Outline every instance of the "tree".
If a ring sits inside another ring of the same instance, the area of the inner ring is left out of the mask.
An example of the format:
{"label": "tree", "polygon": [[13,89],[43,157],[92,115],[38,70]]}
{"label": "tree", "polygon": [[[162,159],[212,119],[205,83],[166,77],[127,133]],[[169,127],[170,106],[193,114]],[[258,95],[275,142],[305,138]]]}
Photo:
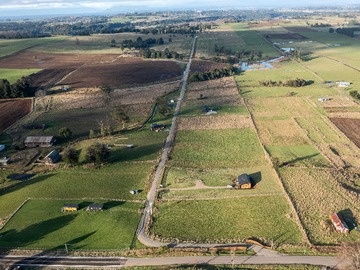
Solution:
{"label": "tree", "polygon": [[118,106],[114,108],[111,113],[112,118],[120,124],[122,125],[122,130],[125,129],[125,124],[129,122],[130,120],[129,116],[128,116],[123,107],[119,106]]}
{"label": "tree", "polygon": [[112,38],[110,46],[112,47],[116,47],[116,41],[117,40],[113,39]]}
{"label": "tree", "polygon": [[105,144],[95,143],[88,148],[86,154],[86,159],[88,162],[101,163],[106,162],[110,154],[109,150]]}
{"label": "tree", "polygon": [[63,127],[59,129],[59,134],[62,138],[66,139],[71,137],[72,135],[72,133],[70,129],[66,127]]}
{"label": "tree", "polygon": [[105,104],[109,104],[111,99],[111,93],[113,92],[113,88],[111,87],[107,84],[104,85],[100,87],[100,88],[103,94],[104,102]]}
{"label": "tree", "polygon": [[79,151],[72,147],[66,147],[62,153],[62,157],[63,161],[69,164],[73,165],[78,163],[79,159]]}
{"label": "tree", "polygon": [[168,103],[166,97],[158,97],[156,100],[156,101],[158,108],[158,112],[163,116],[167,116],[169,114],[171,110],[169,106],[168,107]]}

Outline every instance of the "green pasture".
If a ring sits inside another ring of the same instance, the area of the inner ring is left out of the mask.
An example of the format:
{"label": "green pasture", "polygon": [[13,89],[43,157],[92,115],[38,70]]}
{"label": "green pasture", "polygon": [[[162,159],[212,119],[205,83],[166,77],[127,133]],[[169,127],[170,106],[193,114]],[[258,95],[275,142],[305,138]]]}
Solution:
{"label": "green pasture", "polygon": [[[106,138],[100,138],[91,140],[87,140],[80,142],[77,146],[78,149],[81,150],[80,157],[80,161],[85,161],[86,150],[89,146],[96,142],[104,143],[111,147],[111,153],[110,157],[109,162],[113,163],[127,161],[125,162],[138,161],[155,161],[159,155],[163,145],[163,143],[167,134],[166,132],[153,132],[147,129],[142,129],[144,130],[133,132],[124,132],[118,135]],[[133,147],[129,149],[126,147],[129,145],[133,145]]]}
{"label": "green pasture", "polygon": [[182,107],[181,111],[181,115],[186,116],[198,116],[205,115],[204,108],[206,106],[214,110],[218,114],[212,114],[215,115],[232,115],[237,114],[244,115],[248,115],[248,112],[246,107],[242,105],[238,106],[232,105],[216,105],[216,99],[213,100],[215,101],[209,101],[209,105],[205,105],[199,104],[195,101],[194,100],[188,101],[185,102],[185,106]]}
{"label": "green pasture", "polygon": [[[307,169],[293,168],[283,168],[279,171],[287,189],[294,201],[296,206],[299,211],[299,215],[303,222],[308,235],[313,244],[334,244],[346,241],[360,241],[360,234],[353,229],[353,223],[360,218],[360,208],[357,199],[344,190],[339,184],[338,175],[330,170]],[[333,212],[339,212],[345,220],[351,230],[349,235],[336,232],[330,220],[329,215]]]}
{"label": "green pasture", "polygon": [[235,24],[229,24],[229,25],[241,38],[244,41],[245,45],[242,49],[249,50],[260,51],[262,52],[264,57],[268,56],[269,57],[275,57],[279,56],[279,52],[269,43],[257,32],[257,30],[249,28],[249,26],[245,24],[241,23],[237,23]]}
{"label": "green pasture", "polygon": [[265,163],[258,166],[250,167],[244,167],[220,169],[214,168],[205,170],[194,168],[187,168],[171,167],[167,168],[165,175],[166,180],[164,184],[165,188],[178,188],[191,187],[195,185],[195,181],[200,180],[207,186],[212,187],[216,186],[225,187],[233,182],[239,174],[247,173],[251,177],[254,188],[250,193],[277,193],[281,192],[280,186],[273,169]]}
{"label": "green pasture", "polygon": [[[52,53],[69,53],[92,54],[122,54],[128,51],[128,49],[122,51],[120,47],[121,42],[128,39],[135,40],[140,37],[144,40],[150,38],[154,38],[158,39],[162,37],[164,41],[164,45],[158,46],[154,46],[151,48],[158,50],[163,50],[166,48],[185,54],[190,52],[193,39],[189,36],[187,37],[180,35],[171,35],[172,42],[169,42],[170,34],[160,34],[154,35],[150,34],[128,33],[119,33],[115,34],[101,34],[88,36],[66,37],[53,44],[43,44],[31,49],[33,50]],[[116,40],[116,47],[111,47],[111,41]]]}
{"label": "green pasture", "polygon": [[262,150],[255,132],[249,128],[243,129],[206,130],[178,131],[173,152],[171,156],[170,164],[175,166],[186,167],[213,168],[238,167],[256,165],[265,161]]}
{"label": "green pasture", "polygon": [[256,237],[264,240],[268,242],[273,241],[278,244],[285,243],[289,243],[298,244],[302,242],[302,236],[285,197],[281,196],[267,196],[197,201],[185,201],[165,202],[158,205],[159,210],[155,215],[152,233],[164,238],[177,239],[185,241],[208,242],[212,242],[216,241],[223,242],[240,242],[247,238]]}
{"label": "green pasture", "polygon": [[22,77],[26,77],[30,75],[38,72],[42,70],[40,69],[0,69],[0,79],[6,79],[12,84]]}
{"label": "green pasture", "polygon": [[[51,249],[65,249],[65,243],[69,250],[76,249],[128,249],[132,244],[138,222],[140,218],[139,209],[143,204],[117,201],[94,201],[42,200],[30,200],[15,214],[1,231],[0,247],[5,249],[13,247]],[[61,208],[66,203],[77,203],[83,208],[78,211],[71,213],[62,213]],[[85,208],[89,203],[104,203],[104,210],[96,212],[86,211]]]}
{"label": "green pasture", "polygon": [[[56,171],[37,175],[30,179],[16,184],[9,188],[0,192],[0,201],[1,209],[0,218],[6,218],[27,198],[40,199],[38,198],[61,199],[77,199],[84,198],[93,199],[100,198],[130,200],[143,200],[146,196],[146,181],[153,168],[154,163],[126,163],[117,162],[117,163],[108,165],[103,168],[86,169],[79,167],[68,169],[60,169]],[[132,195],[128,192],[135,189],[144,191],[136,195]],[[2,174],[1,177],[6,177],[8,174]]]}
{"label": "green pasture", "polygon": [[0,41],[0,57],[1,57],[13,54],[19,51],[32,48],[37,50],[43,46],[47,46],[50,47],[65,39],[65,37],[51,37],[47,38],[39,38],[23,39],[1,40]]}
{"label": "green pasture", "polygon": [[[256,97],[272,97],[289,96],[292,91],[294,96],[313,96],[317,97],[336,93],[335,89],[322,84],[323,81],[316,76],[311,71],[307,70],[298,63],[293,61],[286,61],[288,62],[275,63],[273,69],[259,70],[251,70],[243,72],[238,76],[235,77],[241,94],[245,97],[251,98]],[[261,86],[258,82],[267,80],[278,81],[284,81],[299,78],[309,81],[309,85],[302,87],[287,87],[279,86],[269,87]],[[306,62],[304,65],[308,65]]]}
{"label": "green pasture", "polygon": [[265,147],[271,156],[271,157],[279,159],[280,164],[285,165],[294,166],[298,165],[305,166],[313,166],[320,167],[329,166],[330,164],[314,146],[307,144],[308,145],[286,146],[280,146],[266,145]]}

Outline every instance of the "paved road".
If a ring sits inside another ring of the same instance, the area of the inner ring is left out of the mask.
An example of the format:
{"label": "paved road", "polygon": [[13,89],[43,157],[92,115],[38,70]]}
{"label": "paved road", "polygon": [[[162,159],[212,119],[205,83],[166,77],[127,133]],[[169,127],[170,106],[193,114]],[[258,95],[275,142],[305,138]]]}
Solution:
{"label": "paved road", "polygon": [[197,256],[175,257],[141,258],[103,257],[60,257],[56,256],[52,257],[38,256],[29,257],[23,256],[0,256],[0,268],[21,266],[34,267],[51,267],[58,268],[62,267],[83,268],[119,268],[123,266],[149,266],[172,265],[197,265],[201,264],[220,265],[263,264],[301,264],[318,265],[334,267],[341,262],[335,257],[309,256],[273,256],[269,255],[267,256]]}
{"label": "paved road", "polygon": [[235,264],[233,265],[250,264],[302,264],[317,265],[328,266],[332,267],[336,266],[339,262],[336,258],[332,257],[308,256],[284,256],[278,257],[256,256],[238,256],[234,257],[230,256],[203,256],[191,257],[180,257],[158,258],[130,258],[126,261],[125,266],[147,266],[168,265],[181,264],[194,265],[199,264],[222,265],[228,265]]}
{"label": "paved road", "polygon": [[153,182],[151,187],[147,195],[147,200],[145,206],[144,211],[139,224],[137,232],[138,238],[140,242],[147,246],[157,247],[164,246],[168,245],[168,243],[157,242],[149,238],[146,233],[146,224],[148,224],[150,220],[153,206],[156,198],[157,190],[161,180],[167,160],[173,144],[175,138],[176,132],[176,124],[180,110],[181,105],[185,95],[187,84],[189,74],[192,61],[195,51],[197,37],[195,37],[193,43],[191,52],[189,57],[189,61],[186,68],[184,72],[181,89],[180,95],[177,104],[172,121],[171,127],[164,146],[163,152],[161,156],[160,161],[156,170]]}
{"label": "paved road", "polygon": [[7,255],[5,256],[0,256],[0,270],[3,267],[14,267],[18,266],[27,267],[64,267],[64,266],[76,268],[90,268],[88,267],[101,268],[105,267],[108,268],[118,268],[125,264],[126,260],[125,258],[117,257],[109,257],[105,258],[101,257],[79,257],[57,256],[34,256],[30,257],[24,256],[13,256]]}

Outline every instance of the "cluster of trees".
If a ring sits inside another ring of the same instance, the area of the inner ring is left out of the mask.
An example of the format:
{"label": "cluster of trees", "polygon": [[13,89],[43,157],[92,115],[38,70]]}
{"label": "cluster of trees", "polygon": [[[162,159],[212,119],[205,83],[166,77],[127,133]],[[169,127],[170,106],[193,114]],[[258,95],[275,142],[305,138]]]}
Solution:
{"label": "cluster of trees", "polygon": [[[98,164],[103,163],[107,161],[110,155],[110,152],[108,148],[105,144],[97,143],[95,143],[89,147],[86,151],[86,155],[85,158],[87,162],[96,163]],[[76,165],[79,161],[79,158],[80,152],[70,145],[69,147],[65,148],[62,153],[62,160],[67,163],[72,165]]]}
{"label": "cluster of trees", "polygon": [[153,38],[149,38],[144,40],[140,37],[138,37],[135,41],[133,40],[125,40],[122,42],[121,43],[121,49],[128,48],[142,49],[151,47],[151,46],[156,44],[160,45],[164,44],[164,41],[162,37],[161,37],[158,39]]}
{"label": "cluster of trees", "polygon": [[237,70],[235,67],[231,66],[228,67],[220,69],[214,69],[210,71],[206,72],[196,72],[190,75],[189,80],[191,82],[195,82],[204,81],[221,78],[223,77],[227,77],[235,75]]}
{"label": "cluster of trees", "polygon": [[149,48],[140,50],[140,56],[146,58],[152,58],[157,59],[155,58],[168,59],[183,59],[184,57],[184,55],[179,53],[175,51],[171,51],[167,48],[163,51],[156,51],[152,49],[147,49]]}
{"label": "cluster of trees", "polygon": [[331,27],[331,24],[326,23],[322,23],[318,24],[320,23],[317,23],[309,25],[312,27]]}
{"label": "cluster of trees", "polygon": [[360,31],[360,27],[350,27],[346,28],[336,28],[338,29],[331,28],[329,29],[329,33],[334,33],[334,32],[345,35],[351,37],[355,37],[355,32]]}
{"label": "cluster of trees", "polygon": [[204,24],[198,23],[200,24],[190,26],[189,24],[175,25],[169,25],[159,26],[152,28],[146,28],[141,30],[142,32],[146,34],[151,33],[155,35],[156,34],[182,34],[180,35],[188,34],[193,35],[197,33],[199,33],[212,28],[211,24]]}
{"label": "cluster of trees", "polygon": [[267,80],[259,81],[259,83],[261,86],[272,87],[276,86],[291,87],[302,87],[310,84],[314,82],[310,81],[305,81],[307,80],[296,78],[298,79],[294,79],[283,81],[277,81]]}
{"label": "cluster of trees", "polygon": [[216,43],[214,46],[214,50],[217,54],[218,55],[227,56],[227,58],[226,59],[220,58],[214,58],[215,61],[220,62],[226,62],[230,64],[234,64],[237,63],[242,60],[246,60],[251,62],[255,60],[255,58],[260,59],[264,56],[263,55],[262,51],[247,50],[243,49],[242,51],[234,51],[230,48],[226,48],[223,46],[219,47]]}
{"label": "cluster of trees", "polygon": [[23,77],[17,81],[13,84],[11,85],[9,81],[6,79],[0,79],[0,98],[4,99],[7,98],[13,98],[26,97],[33,96],[34,94],[33,90],[30,84],[30,81],[28,77]]}
{"label": "cluster of trees", "polygon": [[360,94],[357,90],[353,90],[348,93],[352,96],[352,97],[356,99],[360,99]]}

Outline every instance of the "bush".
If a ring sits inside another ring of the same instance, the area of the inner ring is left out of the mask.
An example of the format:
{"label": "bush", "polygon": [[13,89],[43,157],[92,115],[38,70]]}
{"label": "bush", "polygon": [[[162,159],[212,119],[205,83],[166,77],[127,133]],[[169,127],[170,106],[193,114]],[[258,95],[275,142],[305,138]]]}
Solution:
{"label": "bush", "polygon": [[359,91],[353,90],[349,92],[350,96],[354,97],[352,98],[360,99],[360,94],[357,92]]}
{"label": "bush", "polygon": [[87,162],[100,163],[106,162],[110,154],[109,150],[105,144],[96,143],[92,145],[87,149],[86,158]]}
{"label": "bush", "polygon": [[78,163],[79,159],[79,152],[75,149],[72,147],[66,147],[62,153],[62,157],[63,161],[69,164],[73,165]]}

